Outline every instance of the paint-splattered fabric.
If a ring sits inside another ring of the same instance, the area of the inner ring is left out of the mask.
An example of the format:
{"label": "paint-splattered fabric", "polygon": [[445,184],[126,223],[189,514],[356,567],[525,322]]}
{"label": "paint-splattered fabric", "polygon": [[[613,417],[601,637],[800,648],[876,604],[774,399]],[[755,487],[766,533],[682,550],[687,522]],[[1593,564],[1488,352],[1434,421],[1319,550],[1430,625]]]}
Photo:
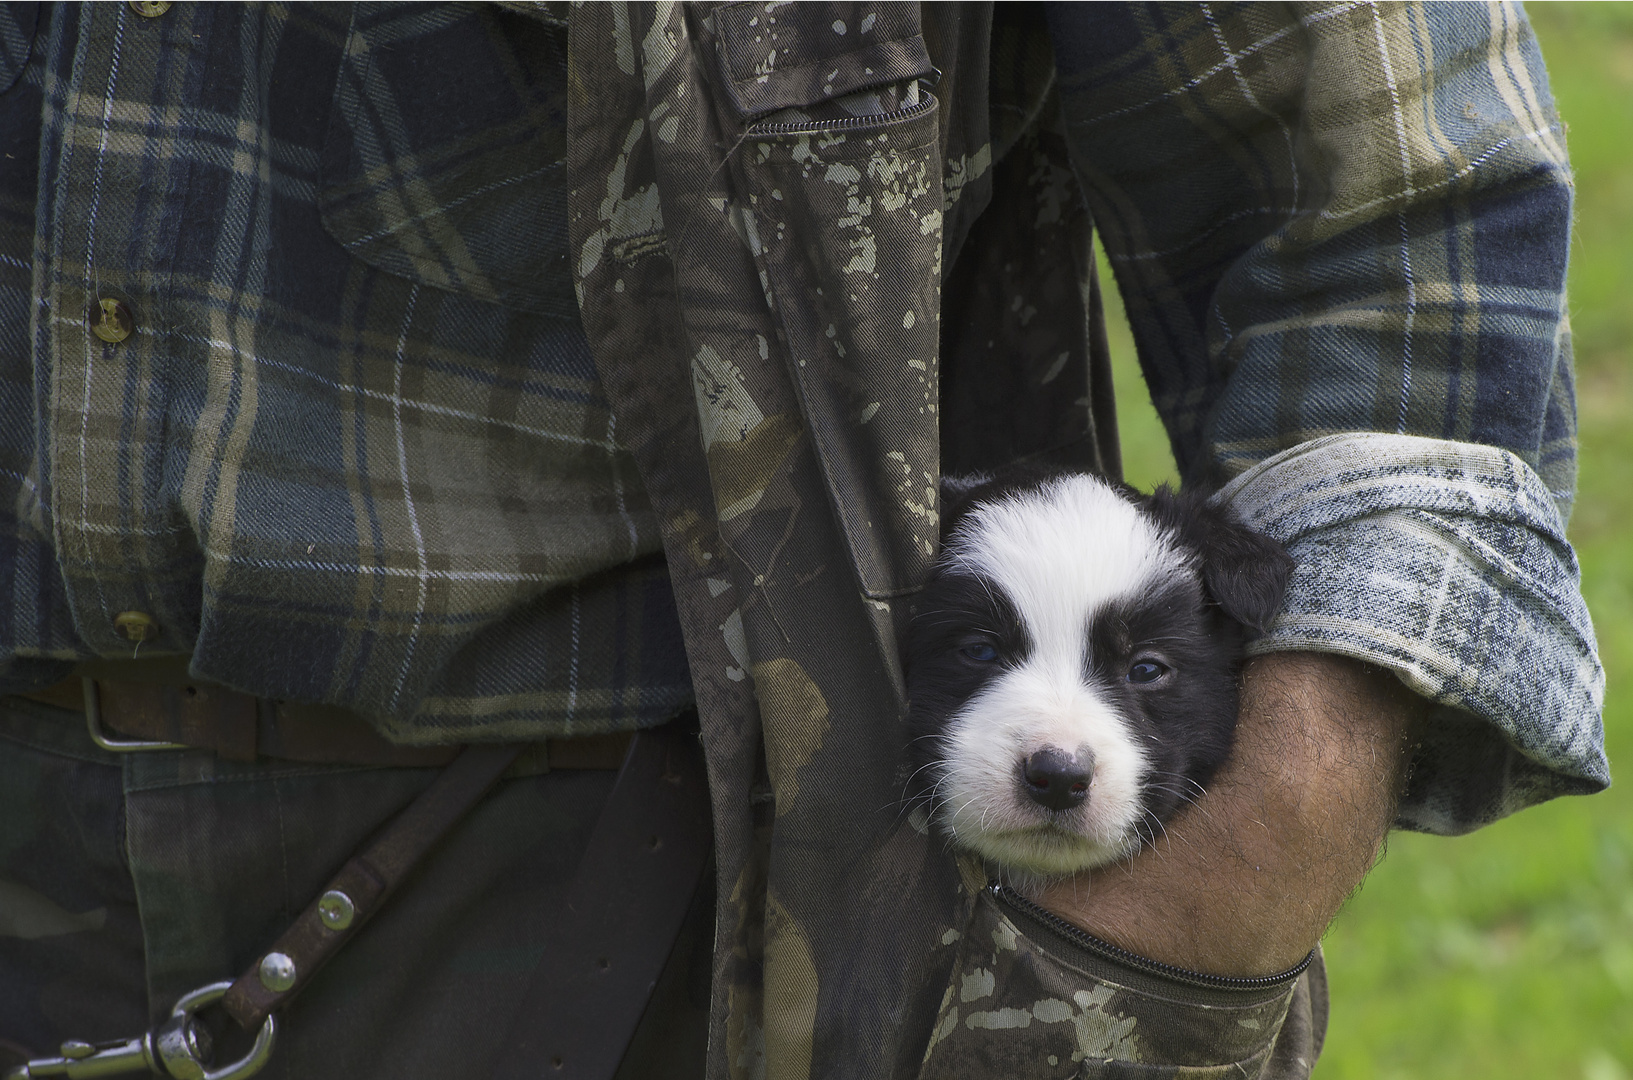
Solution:
{"label": "paint-splattered fabric", "polygon": [[[1444,703],[1408,819],[1450,831],[1549,796],[1604,784],[1591,638],[1559,530],[1574,479],[1573,404],[1563,292],[1570,177],[1535,43],[1517,7],[1466,5],[934,5],[811,2],[472,7],[179,5],[153,20],[124,5],[7,10],[0,32],[0,133],[27,152],[0,161],[1,634],[10,688],[60,677],[75,657],[130,653],[117,616],[139,610],[160,628],[144,649],[191,653],[197,674],[270,696],[329,701],[372,714],[399,740],[502,738],[654,723],[695,696],[708,752],[720,876],[708,1074],[715,1077],[1306,1076],[1320,1046],[1327,1002],[1319,966],[1223,1012],[1007,912],[902,803],[903,693],[896,643],[937,545],[937,478],[1030,456],[1114,475],[1120,472],[1090,235],[1097,221],[1124,292],[1154,397],[1188,477],[1243,480],[1240,504],[1341,561],[1413,521],[1441,528],[1433,556],[1372,565],[1427,591],[1431,566],[1461,575],[1458,607],[1391,607],[1390,619],[1455,616],[1369,655]],[[1352,431],[1484,445],[1505,456],[1511,519],[1479,499],[1434,501],[1421,454],[1371,490],[1372,517],[1346,521],[1342,492],[1273,456]],[[1448,641],[1476,648],[1491,598],[1513,599],[1577,689],[1472,693],[1424,655]],[[1310,626],[1329,600],[1366,636],[1365,592],[1322,592],[1300,579],[1288,603]],[[1477,562],[1454,562],[1456,539],[1485,543]]]}

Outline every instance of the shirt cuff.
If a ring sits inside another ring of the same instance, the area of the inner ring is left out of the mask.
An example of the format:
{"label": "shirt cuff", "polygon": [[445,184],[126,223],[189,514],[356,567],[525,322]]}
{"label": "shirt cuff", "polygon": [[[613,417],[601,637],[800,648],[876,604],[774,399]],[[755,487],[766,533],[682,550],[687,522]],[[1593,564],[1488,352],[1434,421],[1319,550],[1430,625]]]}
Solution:
{"label": "shirt cuff", "polygon": [[1468,831],[1529,805],[1563,794],[1586,794],[1603,789],[1609,782],[1601,719],[1604,677],[1573,551],[1552,497],[1538,476],[1518,456],[1497,447],[1410,436],[1359,432],[1316,439],[1281,452],[1239,475],[1216,495],[1248,524],[1282,542],[1297,562],[1281,612],[1268,634],[1249,645],[1249,654],[1302,650],[1342,654],[1388,669],[1436,706],[1416,754],[1398,825],[1448,835]]}

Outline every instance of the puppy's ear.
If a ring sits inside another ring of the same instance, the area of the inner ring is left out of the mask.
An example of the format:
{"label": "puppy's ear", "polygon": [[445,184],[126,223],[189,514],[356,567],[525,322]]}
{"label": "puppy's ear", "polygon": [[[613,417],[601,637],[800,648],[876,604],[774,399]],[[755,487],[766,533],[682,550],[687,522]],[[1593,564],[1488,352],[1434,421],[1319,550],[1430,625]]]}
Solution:
{"label": "puppy's ear", "polygon": [[1294,562],[1279,542],[1244,525],[1223,508],[1209,503],[1207,491],[1189,490],[1176,495],[1164,484],[1145,500],[1146,509],[1159,525],[1173,531],[1198,554],[1205,591],[1226,616],[1257,634],[1265,633],[1280,608]]}
{"label": "puppy's ear", "polygon": [[941,533],[944,538],[969,508],[972,495],[991,482],[993,478],[990,474],[976,473],[962,476],[942,476],[939,483]]}

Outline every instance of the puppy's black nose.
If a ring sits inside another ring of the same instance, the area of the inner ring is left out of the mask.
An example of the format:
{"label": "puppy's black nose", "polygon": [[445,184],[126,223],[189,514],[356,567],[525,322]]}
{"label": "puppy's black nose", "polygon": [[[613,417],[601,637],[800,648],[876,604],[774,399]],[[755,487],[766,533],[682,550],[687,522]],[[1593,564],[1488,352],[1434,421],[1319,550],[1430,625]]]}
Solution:
{"label": "puppy's black nose", "polygon": [[1087,799],[1094,766],[1094,755],[1086,750],[1076,755],[1069,755],[1058,749],[1052,747],[1032,753],[1024,762],[1023,779],[1028,794],[1034,801],[1051,810],[1066,810],[1080,805]]}

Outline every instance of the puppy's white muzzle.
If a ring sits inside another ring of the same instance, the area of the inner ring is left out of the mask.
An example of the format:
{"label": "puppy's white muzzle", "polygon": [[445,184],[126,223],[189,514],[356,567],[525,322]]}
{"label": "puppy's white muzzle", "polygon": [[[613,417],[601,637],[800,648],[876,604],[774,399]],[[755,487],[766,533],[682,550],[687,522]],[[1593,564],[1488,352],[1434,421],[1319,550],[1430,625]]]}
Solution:
{"label": "puppy's white muzzle", "polygon": [[1010,869],[1038,875],[1062,876],[1120,858],[1136,847],[1146,760],[1119,714],[1075,673],[1081,669],[1074,656],[1064,672],[1044,655],[996,678],[951,719],[940,781],[941,825],[958,843]]}

